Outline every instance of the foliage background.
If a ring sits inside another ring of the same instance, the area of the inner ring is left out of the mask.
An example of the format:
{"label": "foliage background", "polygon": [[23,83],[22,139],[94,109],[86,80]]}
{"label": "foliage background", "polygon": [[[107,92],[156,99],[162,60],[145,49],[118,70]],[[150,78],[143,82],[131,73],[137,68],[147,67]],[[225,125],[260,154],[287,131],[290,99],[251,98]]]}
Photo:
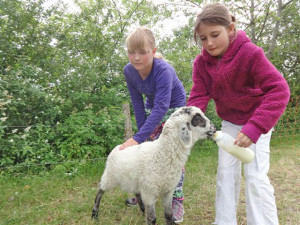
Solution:
{"label": "foliage background", "polygon": [[[125,38],[135,26],[144,25],[153,29],[157,37],[158,49],[175,68],[184,85],[188,96],[192,83],[191,77],[193,60],[200,50],[193,40],[193,25],[196,13],[206,1],[158,1],[136,0],[131,1],[111,0],[74,0],[77,11],[69,11],[62,1],[45,8],[46,0],[1,0],[0,6],[0,168],[15,170],[20,166],[29,166],[33,164],[39,164],[46,168],[50,168],[56,163],[75,160],[82,161],[106,156],[113,147],[123,141],[124,120],[122,112],[122,103],[130,101],[121,69],[128,63],[124,43]],[[300,93],[299,74],[299,56],[300,16],[299,1],[292,0],[262,1],[245,0],[240,2],[230,1],[218,1],[227,5],[239,21],[238,26],[246,31],[252,41],[264,49],[268,57],[288,81],[292,95],[288,108],[276,128],[275,135],[283,134],[290,135],[299,133],[299,97]],[[215,113],[213,101],[206,112],[216,125],[220,122]],[[172,20],[177,21],[179,17],[187,21],[169,33]],[[73,169],[77,164],[71,164]]]}

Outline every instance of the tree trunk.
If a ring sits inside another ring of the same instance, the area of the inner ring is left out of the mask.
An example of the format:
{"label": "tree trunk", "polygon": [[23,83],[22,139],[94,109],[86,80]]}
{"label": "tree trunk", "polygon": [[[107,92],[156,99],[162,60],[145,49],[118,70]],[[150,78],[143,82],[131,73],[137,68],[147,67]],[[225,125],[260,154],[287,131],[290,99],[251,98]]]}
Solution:
{"label": "tree trunk", "polygon": [[130,112],[130,110],[129,103],[124,103],[122,106],[124,117],[125,115],[125,133],[124,137],[126,141],[127,140],[132,137],[133,134],[132,127]]}
{"label": "tree trunk", "polygon": [[255,18],[254,14],[255,8],[254,0],[251,0],[250,15],[250,23],[251,35],[251,39],[253,43],[256,43],[255,26]]}
{"label": "tree trunk", "polygon": [[270,46],[266,54],[266,57],[270,60],[274,51],[274,50],[276,46],[276,41],[278,36],[279,30],[280,21],[281,17],[282,5],[282,0],[278,0],[277,3],[278,3],[277,7],[277,11],[275,25],[273,30],[272,37],[271,41]]}

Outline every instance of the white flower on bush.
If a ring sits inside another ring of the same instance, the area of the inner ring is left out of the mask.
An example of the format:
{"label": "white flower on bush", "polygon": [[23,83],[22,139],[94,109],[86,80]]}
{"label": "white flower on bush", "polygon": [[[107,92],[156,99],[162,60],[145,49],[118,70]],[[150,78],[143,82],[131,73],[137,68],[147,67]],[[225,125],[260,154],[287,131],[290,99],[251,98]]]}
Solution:
{"label": "white flower on bush", "polygon": [[16,133],[18,130],[19,129],[16,129],[12,130],[12,133]]}
{"label": "white flower on bush", "polygon": [[85,106],[85,109],[93,108],[93,104],[91,103],[87,106]]}
{"label": "white flower on bush", "polygon": [[1,121],[4,122],[9,118],[7,117],[4,117],[0,118]]}
{"label": "white flower on bush", "polygon": [[31,126],[28,127],[24,129],[25,132],[29,132],[29,131],[31,128]]}
{"label": "white flower on bush", "polygon": [[65,101],[63,98],[59,97],[56,99],[62,103],[66,102]]}
{"label": "white flower on bush", "polygon": [[9,142],[14,142],[14,140],[12,139],[10,139]]}

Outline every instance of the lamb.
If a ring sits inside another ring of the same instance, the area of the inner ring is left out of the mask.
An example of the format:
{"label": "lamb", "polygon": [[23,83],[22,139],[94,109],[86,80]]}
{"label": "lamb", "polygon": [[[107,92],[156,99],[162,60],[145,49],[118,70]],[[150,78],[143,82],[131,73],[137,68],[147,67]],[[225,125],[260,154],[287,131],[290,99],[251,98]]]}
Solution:
{"label": "lamb", "polygon": [[164,209],[165,220],[167,225],[174,224],[172,214],[172,196],[176,186],[180,179],[183,168],[187,160],[194,143],[200,139],[210,138],[216,131],[215,127],[199,108],[192,106],[178,108],[166,122],[159,138],[152,142],[147,142],[134,146],[129,147],[123,150],[119,150],[117,145],[108,156],[105,169],[101,179],[92,212],[92,218],[97,219],[100,202],[104,192],[112,189],[118,186],[124,191],[135,193],[141,210],[145,212],[147,224],[156,224],[155,203],[156,198],[161,197]]}

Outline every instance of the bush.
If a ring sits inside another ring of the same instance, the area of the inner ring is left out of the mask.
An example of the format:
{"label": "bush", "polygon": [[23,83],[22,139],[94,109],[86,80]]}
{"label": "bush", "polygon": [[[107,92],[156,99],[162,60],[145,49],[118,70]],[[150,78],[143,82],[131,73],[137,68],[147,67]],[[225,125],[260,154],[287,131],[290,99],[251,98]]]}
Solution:
{"label": "bush", "polygon": [[[123,117],[120,109],[114,108],[105,108],[95,113],[91,110],[75,113],[68,117],[64,123],[59,123],[56,125],[49,126],[38,124],[34,127],[19,128],[6,133],[6,139],[0,139],[1,147],[0,151],[1,153],[0,166],[5,167],[15,165],[24,165],[41,164],[50,168],[51,162],[59,162],[77,159],[81,160],[85,159],[103,157],[107,155],[111,151],[114,146],[123,142]],[[1,126],[0,133],[4,133]]]}
{"label": "bush", "polygon": [[123,118],[120,109],[114,108],[109,109],[105,108],[95,113],[91,110],[72,114],[63,124],[59,124],[56,129],[57,137],[55,141],[55,144],[60,155],[65,159],[74,159],[93,158],[105,156],[112,150],[112,148],[123,141]]}

